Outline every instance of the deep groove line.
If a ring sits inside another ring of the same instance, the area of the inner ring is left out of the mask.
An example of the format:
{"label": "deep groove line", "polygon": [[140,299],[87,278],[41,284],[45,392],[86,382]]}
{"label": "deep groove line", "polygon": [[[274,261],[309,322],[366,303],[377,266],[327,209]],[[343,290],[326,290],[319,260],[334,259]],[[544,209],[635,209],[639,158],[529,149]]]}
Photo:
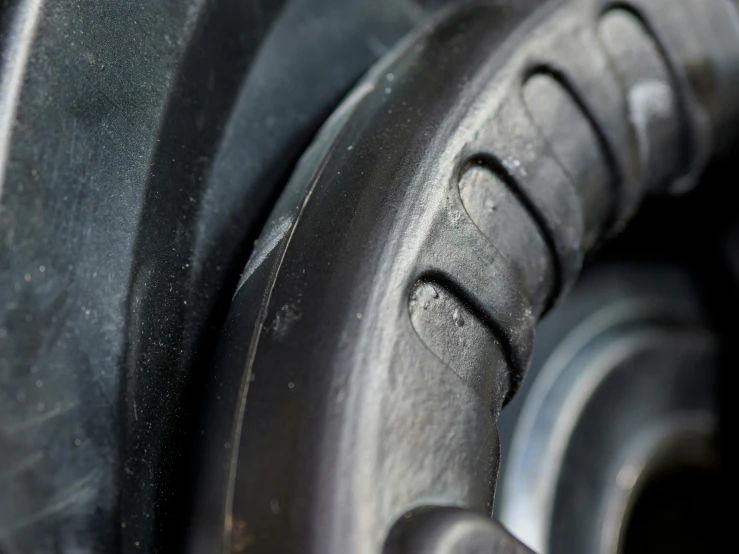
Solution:
{"label": "deep groove line", "polygon": [[[520,359],[516,352],[514,344],[516,340],[495,318],[492,314],[492,310],[487,310],[474,298],[474,294],[459,284],[452,278],[443,272],[436,270],[430,270],[425,272],[411,284],[408,295],[409,300],[417,287],[428,284],[444,289],[449,294],[455,297],[489,330],[491,334],[499,340],[511,378],[510,390],[516,390],[522,379],[525,369],[525,360]],[[504,403],[508,401],[509,389]]]}
{"label": "deep groove line", "polygon": [[[521,379],[514,379],[514,370],[523,369],[523,364],[516,363],[516,356],[507,350],[505,343],[505,333],[499,325],[491,324],[493,318],[485,315],[484,310],[478,310],[475,302],[469,300],[469,295],[456,292],[452,281],[443,277],[439,278],[437,274],[432,279],[427,272],[424,277],[417,279],[411,288],[408,304],[408,311],[415,334],[428,351],[435,357],[443,362],[445,366],[449,369],[479,398],[487,405],[494,402],[483,394],[464,374],[459,372],[459,367],[449,361],[445,360],[443,356],[435,351],[432,345],[421,332],[423,325],[417,327],[413,319],[413,310],[410,305],[415,295],[425,286],[429,286],[436,290],[442,290],[448,299],[452,299],[471,313],[472,319],[476,320],[499,345],[502,353],[508,379],[508,389],[503,400],[507,401],[509,394],[514,387],[512,383],[519,383]],[[495,330],[500,328],[500,332]],[[495,413],[491,408],[491,413]]]}

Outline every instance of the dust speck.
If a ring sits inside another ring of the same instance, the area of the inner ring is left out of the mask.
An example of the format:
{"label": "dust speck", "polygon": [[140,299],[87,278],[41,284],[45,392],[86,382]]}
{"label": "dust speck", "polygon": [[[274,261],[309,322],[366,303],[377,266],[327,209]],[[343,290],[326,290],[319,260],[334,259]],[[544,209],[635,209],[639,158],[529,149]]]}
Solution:
{"label": "dust speck", "polygon": [[296,304],[284,304],[276,313],[272,322],[269,328],[277,338],[284,338],[289,332],[294,323],[300,319],[302,314]]}

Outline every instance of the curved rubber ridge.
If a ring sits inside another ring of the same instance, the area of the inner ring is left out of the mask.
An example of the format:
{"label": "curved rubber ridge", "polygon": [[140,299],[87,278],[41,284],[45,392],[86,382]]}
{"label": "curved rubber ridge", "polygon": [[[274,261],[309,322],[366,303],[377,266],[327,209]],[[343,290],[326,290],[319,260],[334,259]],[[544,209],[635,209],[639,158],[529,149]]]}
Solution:
{"label": "curved rubber ridge", "polygon": [[[215,516],[194,526],[198,548],[261,552],[381,553],[389,530],[407,511],[425,506],[458,506],[485,513],[491,509],[499,451],[494,420],[525,374],[536,319],[572,286],[588,249],[623,226],[646,194],[686,186],[703,164],[713,139],[723,139],[737,80],[739,36],[723,0],[646,0],[615,4],[588,0],[566,2],[472,3],[447,14],[377,67],[323,132],[283,196],[237,292],[214,379],[222,384],[205,432],[212,440],[205,467],[229,475],[229,495],[207,486],[202,509]],[[561,120],[538,89],[524,90],[540,74],[557,90],[555,105],[571,115]],[[613,15],[633,40],[626,47],[608,35]],[[471,167],[484,170],[473,182],[463,182]],[[593,180],[593,163],[606,173]],[[685,144],[694,145],[686,163]],[[518,224],[498,225],[498,217]]]}

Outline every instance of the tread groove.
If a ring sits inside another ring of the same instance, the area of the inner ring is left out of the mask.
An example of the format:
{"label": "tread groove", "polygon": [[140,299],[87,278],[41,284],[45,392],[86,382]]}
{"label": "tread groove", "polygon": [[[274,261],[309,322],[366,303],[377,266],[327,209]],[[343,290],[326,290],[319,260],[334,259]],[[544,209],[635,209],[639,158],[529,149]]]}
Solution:
{"label": "tread groove", "polygon": [[443,272],[431,270],[422,273],[413,283],[407,295],[407,303],[411,302],[414,291],[424,284],[429,284],[445,291],[462,303],[467,310],[499,341],[501,350],[508,370],[509,382],[509,387],[502,404],[507,403],[518,388],[527,368],[527,361],[520,358],[516,351],[515,343],[517,339],[500,324],[468,291]]}

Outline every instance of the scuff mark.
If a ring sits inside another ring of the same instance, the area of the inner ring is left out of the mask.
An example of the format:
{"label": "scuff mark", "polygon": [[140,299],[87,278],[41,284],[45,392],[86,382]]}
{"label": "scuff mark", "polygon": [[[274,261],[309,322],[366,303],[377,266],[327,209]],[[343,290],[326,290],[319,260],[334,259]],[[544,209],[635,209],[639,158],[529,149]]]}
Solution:
{"label": "scuff mark", "polygon": [[63,414],[75,408],[79,405],[77,402],[73,402],[64,406],[58,406],[41,414],[26,418],[15,422],[5,423],[2,427],[2,431],[8,435],[12,435],[20,431],[24,431],[42,424]]}
{"label": "scuff mark", "polygon": [[5,471],[0,472],[0,481],[7,480],[37,465],[44,457],[43,451],[37,450],[4,470]]}
{"label": "scuff mark", "polygon": [[76,481],[58,493],[41,509],[29,515],[20,518],[0,528],[0,538],[8,537],[17,531],[44,520],[58,513],[67,511],[71,506],[86,504],[94,500],[97,495],[98,486],[102,473],[100,469],[96,469],[86,476]]}
{"label": "scuff mark", "polygon": [[282,216],[272,225],[264,236],[260,238],[246,266],[236,289],[235,296],[254,272],[265,260],[285,236],[291,227],[293,222],[293,216]]}

